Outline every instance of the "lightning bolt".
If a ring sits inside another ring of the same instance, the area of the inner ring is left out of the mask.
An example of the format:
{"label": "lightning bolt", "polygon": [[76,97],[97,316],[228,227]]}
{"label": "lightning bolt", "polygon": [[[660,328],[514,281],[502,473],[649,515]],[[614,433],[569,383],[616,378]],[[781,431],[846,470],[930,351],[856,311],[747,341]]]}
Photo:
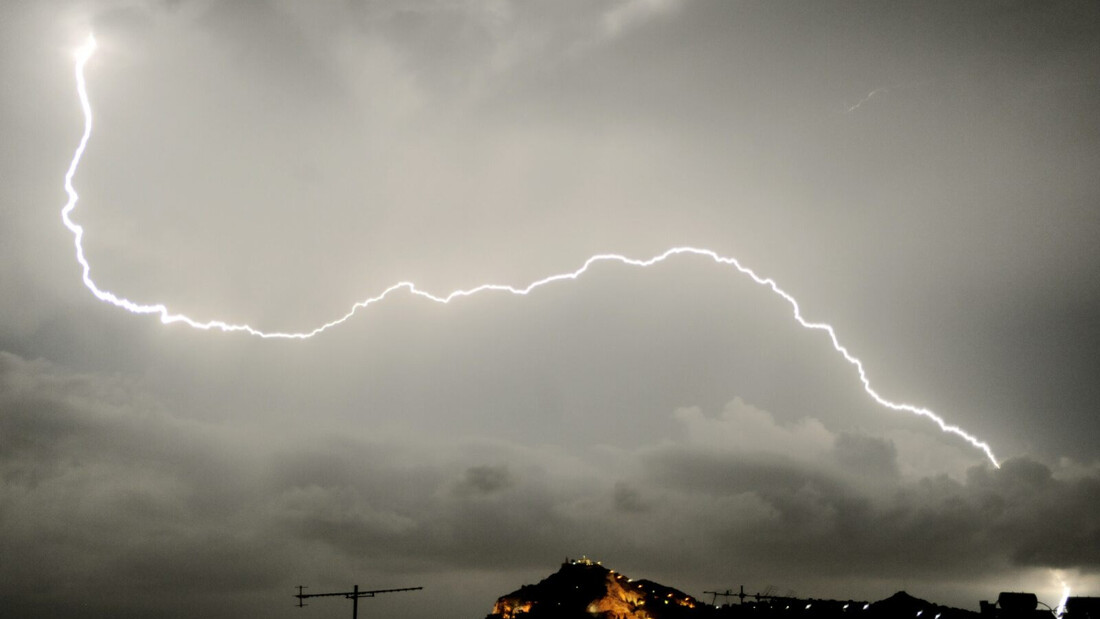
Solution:
{"label": "lightning bolt", "polygon": [[1065,581],[1060,578],[1058,578],[1062,586],[1062,594],[1057,606],[1055,607],[1054,612],[1055,616],[1060,619],[1064,614],[1066,610],[1066,605],[1071,594],[1071,588]]}
{"label": "lightning bolt", "polygon": [[854,104],[846,107],[845,114],[849,114],[854,112],[875,98],[879,96],[895,90],[904,90],[920,88],[934,83],[936,79],[923,79],[923,80],[900,83],[893,84],[876,88],[869,92]]}
{"label": "lightning bolt", "polygon": [[846,109],[846,113],[852,113],[880,93],[887,91],[890,87],[881,87],[872,91],[856,103],[850,106]]}
{"label": "lightning bolt", "polygon": [[136,302],[99,288],[90,275],[91,268],[82,249],[83,227],[72,221],[71,216],[79,198],[72,181],[91,135],[92,127],[92,111],[86,89],[84,69],[96,48],[95,38],[90,35],[86,43],[77,50],[75,70],[77,88],[84,117],[84,131],[64,179],[64,187],[69,199],[61,212],[62,222],[73,234],[77,262],[81,265],[83,283],[98,299],[132,313],[157,315],[163,324],[182,323],[193,328],[207,331],[240,332],[266,339],[306,340],[329,330],[349,320],[359,311],[381,302],[394,293],[401,291],[441,304],[487,292],[502,292],[525,297],[539,288],[558,282],[576,280],[598,263],[609,262],[636,267],[650,267],[677,256],[696,256],[710,259],[720,265],[732,267],[758,284],[767,288],[787,302],[796,321],[804,328],[825,332],[837,352],[856,369],[865,392],[878,404],[889,409],[911,413],[931,420],[945,433],[956,435],[984,453],[996,468],[1001,467],[989,445],[955,425],[949,424],[940,416],[928,408],[887,400],[873,389],[862,362],[841,344],[832,326],[828,324],[806,320],[796,299],[778,286],[773,279],[761,276],[732,257],[721,256],[713,250],[691,247],[674,247],[647,259],[638,259],[612,253],[592,255],[576,270],[550,275],[519,287],[505,284],[484,284],[471,288],[455,290],[442,296],[420,289],[414,282],[404,281],[394,284],[375,296],[356,302],[344,315],[306,331],[292,332],[267,332],[245,324],[234,324],[218,320],[201,321],[180,313],[173,313],[165,304],[145,304]]}

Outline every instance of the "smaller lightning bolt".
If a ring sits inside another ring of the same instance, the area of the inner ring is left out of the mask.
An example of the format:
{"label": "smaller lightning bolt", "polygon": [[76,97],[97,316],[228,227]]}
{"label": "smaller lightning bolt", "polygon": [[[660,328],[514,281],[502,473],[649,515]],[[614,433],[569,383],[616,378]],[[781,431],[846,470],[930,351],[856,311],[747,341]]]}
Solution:
{"label": "smaller lightning bolt", "polygon": [[919,88],[935,83],[936,79],[924,79],[917,81],[895,83],[877,88],[871,91],[853,105],[847,107],[845,111],[846,114],[854,112],[874,98],[894,90],[905,90]]}
{"label": "smaller lightning bolt", "polygon": [[852,113],[880,93],[888,91],[890,87],[880,87],[870,92],[855,104],[847,108],[846,113]]}
{"label": "smaller lightning bolt", "polygon": [[832,326],[826,323],[806,321],[796,299],[781,288],[773,279],[761,276],[732,257],[723,256],[712,250],[692,247],[674,247],[647,259],[640,259],[612,253],[597,254],[590,257],[577,269],[548,276],[522,286],[499,284],[485,284],[440,295],[423,290],[412,282],[404,281],[394,284],[377,295],[355,303],[344,315],[307,331],[291,332],[266,332],[246,324],[233,324],[218,320],[201,321],[179,313],[173,313],[163,304],[144,304],[135,302],[99,288],[91,277],[91,269],[82,248],[83,227],[73,222],[70,216],[79,198],[72,181],[91,135],[92,125],[92,112],[86,89],[84,67],[97,47],[94,37],[89,35],[87,42],[76,52],[76,79],[80,102],[85,118],[84,131],[64,179],[64,187],[69,199],[61,212],[63,223],[73,234],[77,261],[81,265],[83,284],[100,300],[135,314],[157,315],[164,324],[182,323],[199,330],[230,332],[242,332],[265,339],[306,340],[350,320],[358,311],[380,302],[398,290],[439,304],[448,304],[455,300],[487,292],[501,292],[525,297],[537,289],[553,283],[576,280],[597,263],[610,262],[636,267],[650,267],[677,256],[695,256],[707,258],[720,265],[729,266],[780,297],[789,305],[795,320],[804,328],[826,333],[834,349],[856,369],[864,390],[879,405],[900,412],[908,412],[931,420],[945,433],[956,435],[984,453],[996,468],[1001,467],[989,445],[955,425],[949,424],[940,416],[928,408],[887,400],[873,389],[862,362],[841,344]]}
{"label": "smaller lightning bolt", "polygon": [[1060,578],[1058,579],[1062,585],[1062,595],[1060,600],[1054,611],[1056,617],[1061,618],[1065,613],[1066,609],[1066,605],[1071,594],[1071,589],[1065,581]]}

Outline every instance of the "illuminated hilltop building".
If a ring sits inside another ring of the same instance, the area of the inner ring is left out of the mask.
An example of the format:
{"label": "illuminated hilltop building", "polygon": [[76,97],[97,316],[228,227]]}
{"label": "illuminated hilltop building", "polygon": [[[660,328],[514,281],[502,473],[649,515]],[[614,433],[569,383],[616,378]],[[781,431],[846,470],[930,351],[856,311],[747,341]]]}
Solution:
{"label": "illuminated hilltop building", "polygon": [[584,557],[578,560],[567,560],[556,573],[533,585],[527,585],[498,599],[487,619],[684,619],[695,616],[691,611],[701,604],[696,599],[678,590],[646,580],[633,580],[621,574],[603,567],[600,563]]}

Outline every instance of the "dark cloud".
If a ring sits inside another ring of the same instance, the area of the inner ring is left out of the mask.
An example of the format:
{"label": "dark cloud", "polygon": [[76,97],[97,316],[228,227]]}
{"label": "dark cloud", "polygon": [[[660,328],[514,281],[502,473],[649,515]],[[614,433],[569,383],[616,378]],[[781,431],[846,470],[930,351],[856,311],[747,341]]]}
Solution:
{"label": "dark cloud", "polygon": [[57,579],[66,580],[66,594],[76,605],[116,605],[111,596],[120,595],[134,599],[122,608],[140,608],[162,595],[188,597],[201,591],[240,592],[270,587],[279,580],[271,559],[282,552],[262,542],[262,523],[249,521],[255,515],[252,490],[231,442],[207,428],[172,417],[133,381],[105,375],[73,374],[43,361],[27,361],[5,352],[0,354],[0,435],[6,437],[0,449],[0,478],[4,480],[0,503],[0,545],[6,558],[3,578],[12,587],[4,592],[14,608],[32,609],[53,604],[41,584]]}
{"label": "dark cloud", "polygon": [[[219,610],[206,606],[209,595],[253,595],[289,586],[288,575],[313,581],[331,577],[331,566],[346,564],[368,570],[395,570],[413,577],[485,569],[539,572],[569,549],[588,550],[642,569],[658,555],[666,566],[684,566],[678,584],[700,586],[731,555],[746,573],[784,573],[808,587],[824,587],[828,578],[873,581],[883,573],[921,581],[1022,568],[1071,568],[1094,574],[1097,528],[1091,517],[1100,498],[1100,475],[1094,470],[1057,470],[1026,457],[1006,461],[1000,470],[977,464],[960,480],[943,474],[907,479],[899,474],[892,441],[863,435],[838,434],[827,452],[799,456],[719,448],[689,437],[661,446],[574,458],[517,445],[426,446],[372,443],[342,437],[244,454],[225,432],[172,415],[132,379],[70,372],[4,352],[0,374],[2,423],[0,525],[7,601],[16,608],[34,608],[43,602],[33,592],[37,582],[61,575],[77,597],[138,612],[165,594],[228,617],[238,605]],[[127,603],[113,602],[101,589],[126,593]],[[775,424],[764,410],[753,409],[760,425]],[[891,483],[867,482],[878,475]],[[681,414],[683,425],[697,422]]]}
{"label": "dark cloud", "polygon": [[506,466],[475,466],[467,469],[459,487],[459,491],[473,492],[483,494],[492,494],[506,488],[511,483],[511,477]]}
{"label": "dark cloud", "polygon": [[893,442],[886,439],[847,432],[842,432],[837,435],[834,448],[837,461],[845,471],[856,476],[896,478],[898,474],[897,449]]}
{"label": "dark cloud", "polygon": [[[647,456],[647,479],[675,497],[669,503],[687,505],[718,498],[757,502],[766,516],[755,521],[716,513],[694,513],[738,558],[781,566],[795,560],[808,574],[823,570],[865,579],[874,578],[874,570],[923,578],[1016,566],[1036,568],[1080,567],[1092,571],[1093,560],[1084,556],[1095,543],[1096,527],[1088,520],[1098,501],[1096,474],[1059,480],[1046,465],[1024,458],[1009,460],[1000,470],[984,465],[972,467],[962,481],[941,474],[914,479],[899,479],[893,458],[881,461],[889,446],[883,440],[838,438],[836,459],[845,465],[837,470],[782,458],[748,459],[738,455],[703,454],[678,447]],[[853,476],[847,465],[866,457],[867,445],[874,445],[872,460],[887,472],[891,485],[863,486],[863,471]],[[855,444],[855,453],[843,454]]]}
{"label": "dark cloud", "polygon": [[616,512],[636,513],[642,513],[648,511],[648,507],[641,495],[640,491],[625,482],[619,481],[615,483],[612,496],[614,508]]}
{"label": "dark cloud", "polygon": [[1100,506],[1100,478],[1096,474],[1066,479],[1056,478],[1049,466],[1024,458],[1008,460],[1000,471],[973,469],[968,475],[966,487],[977,512],[990,526],[994,543],[1001,544],[1014,562],[1023,565],[1049,565],[1057,567],[1081,566],[1092,571],[1098,566],[1097,557],[1091,551],[1100,540],[1100,527],[1091,516]]}

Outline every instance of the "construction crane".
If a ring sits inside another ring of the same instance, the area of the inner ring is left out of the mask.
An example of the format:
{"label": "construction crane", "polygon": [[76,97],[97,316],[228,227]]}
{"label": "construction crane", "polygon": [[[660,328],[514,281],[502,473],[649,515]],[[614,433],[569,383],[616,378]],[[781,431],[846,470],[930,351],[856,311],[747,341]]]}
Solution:
{"label": "construction crane", "polygon": [[735,593],[728,589],[724,592],[710,591],[704,591],[703,594],[712,594],[712,606],[716,605],[716,598],[720,596],[726,598],[735,597],[739,598],[740,603],[744,604],[744,599],[749,595],[744,592],[744,588],[742,584],[739,593]]}
{"label": "construction crane", "polygon": [[305,599],[315,597],[333,597],[340,596],[353,600],[353,619],[357,619],[358,607],[358,602],[359,598],[373,597],[377,594],[382,593],[422,590],[424,587],[415,587],[371,590],[362,592],[356,584],[351,592],[340,592],[305,594],[303,591],[306,587],[298,585],[298,592],[294,597],[298,598],[298,606],[303,608]]}

